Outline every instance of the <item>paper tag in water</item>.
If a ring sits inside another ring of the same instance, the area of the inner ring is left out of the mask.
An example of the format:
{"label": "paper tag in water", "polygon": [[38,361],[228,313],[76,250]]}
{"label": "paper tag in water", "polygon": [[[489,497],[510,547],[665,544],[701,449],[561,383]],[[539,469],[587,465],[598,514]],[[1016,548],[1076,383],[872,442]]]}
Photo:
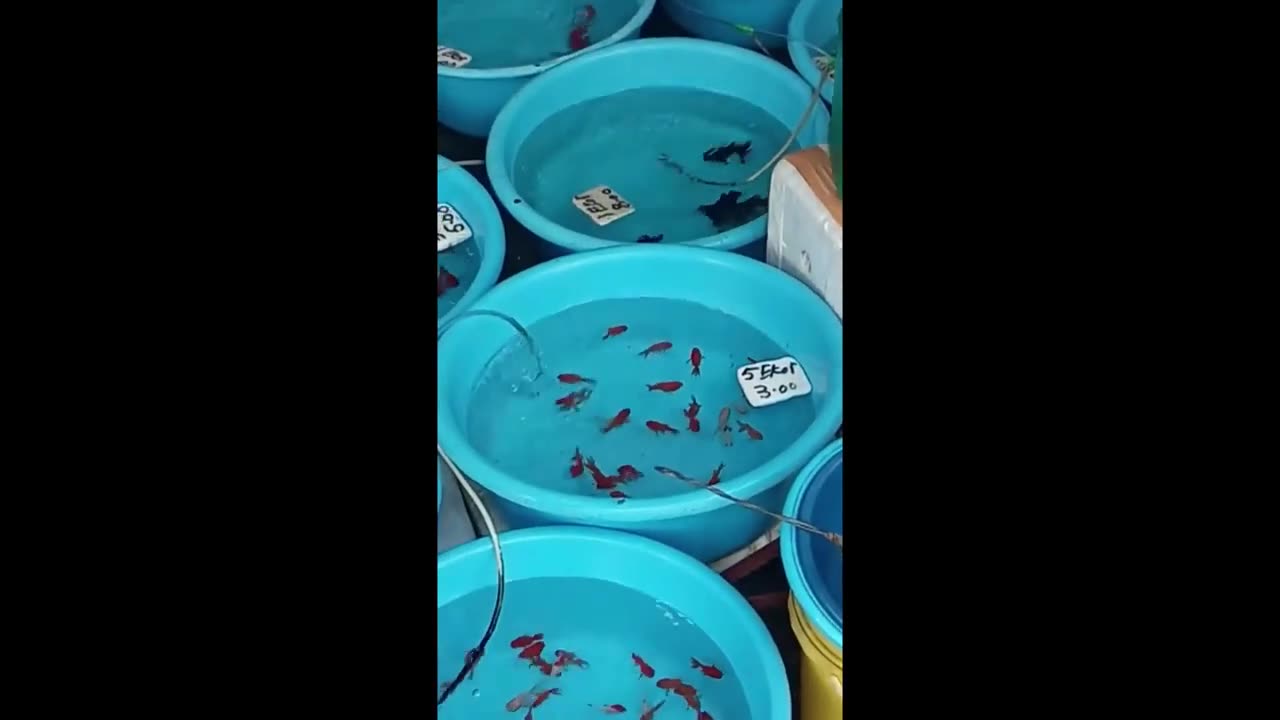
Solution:
{"label": "paper tag in water", "polygon": [[635,208],[628,202],[608,186],[598,186],[573,197],[572,201],[574,205],[601,227],[635,212]]}
{"label": "paper tag in water", "polygon": [[832,80],[835,76],[836,63],[834,58],[826,56],[815,56],[814,61],[816,66],[820,72],[826,75],[827,80]]}
{"label": "paper tag in water", "polygon": [[793,398],[807,395],[812,392],[812,386],[803,368],[794,358],[787,356],[779,359],[755,362],[737,369],[736,376],[739,384],[749,404],[755,408],[777,404]]}
{"label": "paper tag in water", "polygon": [[472,231],[457,211],[450,205],[446,203],[438,203],[437,210],[438,229],[437,244],[437,252],[443,251],[469,239],[473,236]]}
{"label": "paper tag in water", "polygon": [[437,54],[437,61],[438,65],[453,68],[458,68],[466,65],[473,59],[470,55],[462,51],[447,47],[448,46],[438,45]]}

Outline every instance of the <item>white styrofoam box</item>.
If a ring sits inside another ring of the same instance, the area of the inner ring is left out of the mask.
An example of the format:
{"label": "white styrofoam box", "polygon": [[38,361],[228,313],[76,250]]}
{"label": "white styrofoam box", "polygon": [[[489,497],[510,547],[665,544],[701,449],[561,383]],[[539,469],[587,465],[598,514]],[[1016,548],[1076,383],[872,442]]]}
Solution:
{"label": "white styrofoam box", "polygon": [[772,173],[769,199],[766,261],[805,282],[826,300],[839,317],[843,318],[843,225],[828,208],[827,202],[836,201],[834,183],[830,181],[830,165],[827,159],[825,173],[815,189],[792,161],[807,164],[811,176],[822,175],[814,170],[812,161],[819,148],[825,157],[826,145],[799,152],[785,158],[776,165]]}
{"label": "white styrofoam box", "polygon": [[449,467],[437,456],[437,463],[441,466],[443,482],[442,501],[438,525],[437,542],[438,552],[442,552],[476,538],[477,534],[471,522],[461,490]]}

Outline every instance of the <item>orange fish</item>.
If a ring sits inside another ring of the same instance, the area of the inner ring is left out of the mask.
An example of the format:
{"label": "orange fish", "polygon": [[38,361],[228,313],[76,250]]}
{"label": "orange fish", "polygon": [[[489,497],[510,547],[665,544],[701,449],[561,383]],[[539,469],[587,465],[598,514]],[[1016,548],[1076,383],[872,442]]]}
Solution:
{"label": "orange fish", "polygon": [[539,657],[531,658],[531,666],[539,669],[544,675],[553,676],[559,676],[564,670],[563,666],[557,666],[550,663]]}
{"label": "orange fish", "polygon": [[696,418],[701,407],[696,400],[696,396],[691,396],[691,401],[688,408],[684,412],[685,417],[692,419],[692,418]]}
{"label": "orange fish", "polygon": [[751,440],[758,441],[763,439],[763,435],[757,430],[750,425],[741,421],[738,421],[739,428],[739,432],[746,432]]}
{"label": "orange fish", "polygon": [[705,665],[701,663],[695,658],[691,658],[691,668],[699,670],[706,676],[713,679],[720,679],[723,677],[723,673],[714,665]]}
{"label": "orange fish", "polygon": [[613,490],[609,493],[609,497],[617,499],[619,504],[623,503],[629,496],[621,491],[617,490]]}
{"label": "orange fish", "polygon": [[672,343],[664,341],[652,345],[638,354],[641,356],[646,357],[654,353],[660,353],[670,349],[672,347]]}
{"label": "orange fish", "polygon": [[647,428],[660,435],[664,433],[673,434],[678,434],[678,431],[670,426],[660,422],[650,420],[645,423]]}
{"label": "orange fish", "polygon": [[556,400],[555,403],[562,411],[575,410],[590,397],[591,391],[586,389],[576,391]]}
{"label": "orange fish", "polygon": [[617,413],[605,426],[602,430],[602,433],[607,433],[613,429],[619,427],[627,422],[631,411],[629,408],[624,408]]}
{"label": "orange fish", "polygon": [[512,648],[523,648],[543,638],[543,633],[538,633],[533,635],[522,635],[511,641],[510,646]]}
{"label": "orange fish", "polygon": [[681,682],[678,685],[674,690],[677,695],[685,698],[694,697],[696,698],[697,694],[696,689],[691,685]]}
{"label": "orange fish", "polygon": [[673,690],[677,689],[683,685],[681,680],[674,678],[664,678],[657,681],[656,685],[658,688],[666,690],[668,693]]}
{"label": "orange fish", "polygon": [[584,668],[588,667],[589,663],[577,657],[575,653],[558,649],[554,653],[557,659],[556,664],[564,666],[573,665]]}
{"label": "orange fish", "polygon": [[688,423],[688,430],[695,433],[700,432],[700,421],[695,417],[690,417]]}
{"label": "orange fish", "polygon": [[600,709],[604,714],[618,714],[626,712],[626,708],[620,704],[603,705]]}
{"label": "orange fish", "polygon": [[642,700],[642,711],[639,720],[652,720],[656,712],[665,704],[665,699],[654,706],[649,707],[647,701]]}
{"label": "orange fish", "polygon": [[628,330],[628,326],[624,325],[609,327],[601,340],[617,336]]}
{"label": "orange fish", "polygon": [[719,431],[728,428],[731,409],[728,407],[723,407],[719,414],[717,424],[717,431]]}
{"label": "orange fish", "polygon": [[700,376],[700,365],[703,357],[699,349],[696,347],[692,349],[689,362],[692,366],[691,374],[694,376]]}
{"label": "orange fish", "polygon": [[701,709],[700,700],[694,688],[688,685],[684,685],[675,692],[685,700],[689,708],[696,711]]}
{"label": "orange fish", "polygon": [[646,663],[641,657],[633,653],[631,656],[634,664],[636,664],[641,674],[641,677],[650,678],[654,676],[654,669]]}
{"label": "orange fish", "polygon": [[618,477],[625,483],[643,477],[643,474],[634,467],[628,464],[617,467]]}
{"label": "orange fish", "polygon": [[658,390],[664,392],[673,392],[682,387],[683,383],[676,381],[666,381],[653,384],[647,386],[650,391]]}
{"label": "orange fish", "polygon": [[596,380],[573,373],[559,374],[557,377],[560,382],[566,384],[575,384],[582,383],[595,384]]}
{"label": "orange fish", "polygon": [[518,657],[522,659],[528,659],[538,657],[545,648],[545,643],[542,641],[537,641],[525,647],[519,654]]}
{"label": "orange fish", "polygon": [[720,474],[724,467],[724,463],[720,463],[718,467],[714,470],[710,478],[707,483],[708,486],[711,486],[720,483]]}
{"label": "orange fish", "polygon": [[557,688],[552,688],[545,691],[538,693],[535,699],[530,707],[530,711],[544,703],[551,695],[559,695],[561,691]]}
{"label": "orange fish", "polygon": [[438,294],[438,298],[450,289],[458,287],[459,283],[458,279],[442,266],[438,267]]}
{"label": "orange fish", "polygon": [[[575,450],[569,470],[571,477],[576,478],[581,476],[584,470],[583,461],[583,457],[580,452],[580,449],[575,448]],[[537,639],[541,637],[539,634],[538,638],[533,639]],[[517,647],[515,644],[513,647]]]}
{"label": "orange fish", "polygon": [[505,706],[508,712],[515,712],[521,708],[529,706],[536,699],[536,695],[535,691],[531,689],[530,691],[519,693],[509,701]]}

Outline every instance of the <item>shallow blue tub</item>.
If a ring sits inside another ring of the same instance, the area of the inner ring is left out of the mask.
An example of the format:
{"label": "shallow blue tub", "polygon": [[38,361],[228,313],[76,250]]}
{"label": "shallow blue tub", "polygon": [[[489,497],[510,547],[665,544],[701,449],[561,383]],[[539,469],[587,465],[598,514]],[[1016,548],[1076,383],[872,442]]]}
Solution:
{"label": "shallow blue tub", "polygon": [[734,25],[743,25],[757,30],[756,37],[762,45],[769,48],[782,47],[786,41],[787,24],[797,0],[663,0],[663,6],[671,19],[691,34],[706,39],[747,47],[756,47],[751,35],[738,29]]}
{"label": "shallow blue tub", "polygon": [[[757,53],[714,42],[685,38],[656,38],[625,42],[590,54],[545,74],[523,87],[498,114],[486,150],[486,168],[497,198],[513,217],[542,241],[542,254],[549,256],[628,245],[579,232],[552,221],[519,196],[515,182],[517,160],[523,145],[540,125],[560,111],[593,99],[642,88],[686,88],[711,91],[743,100],[775,118],[786,128],[794,128],[803,116],[812,95],[812,88],[782,65]],[[767,214],[733,229],[679,244],[733,251],[763,259]],[[793,147],[807,147],[826,142],[830,114],[820,101],[812,110]],[[766,158],[778,148],[759,148]]]}
{"label": "shallow blue tub", "polygon": [[[603,37],[590,37],[593,44],[582,50],[531,64],[508,67],[476,68],[466,66],[454,67],[438,64],[437,93],[438,121],[458,132],[477,137],[487,136],[499,111],[512,95],[532,78],[548,69],[580,55],[639,35],[641,27],[654,8],[655,0],[611,0],[615,2],[634,2],[634,14],[619,29]],[[527,0],[508,0],[504,3],[475,3],[470,0],[452,0],[467,6],[464,11],[495,13],[493,22],[501,25],[516,22],[523,10],[540,6]],[[438,42],[464,46],[467,42],[441,36]],[[442,2],[437,4],[437,26],[448,6]],[[574,3],[560,3],[568,13],[573,13]],[[557,9],[544,2],[542,7],[549,15]],[[531,33],[546,32],[537,28],[523,27],[524,31]],[[566,16],[564,31],[568,31],[571,20]],[[514,4],[516,8],[494,7]]]}
{"label": "shallow blue tub", "polygon": [[[665,703],[654,719],[696,717],[679,696],[656,687],[657,680],[674,677],[696,688],[701,710],[720,720],[782,720],[791,717],[790,689],[778,650],[759,617],[734,588],[706,566],[664,545],[626,533],[581,527],[544,527],[501,534],[506,583],[502,611],[496,630],[471,679],[464,680],[437,711],[440,720],[481,720],[524,717],[527,705],[508,712],[505,704],[532,690],[549,694],[532,716],[576,720],[604,717],[603,708],[617,703],[626,710],[611,717],[639,718],[644,704]],[[484,537],[438,556],[438,684],[454,679],[468,651],[480,641],[490,619],[497,584],[490,541]],[[542,663],[554,661],[557,651],[572,652],[584,665],[567,665],[564,674],[545,676],[533,662],[517,657],[535,634],[546,646],[538,651]],[[719,671],[723,677],[713,680],[692,667],[694,659]]]}
{"label": "shallow blue tub", "polygon": [[500,214],[489,193],[465,168],[458,166],[448,159],[437,155],[438,179],[437,202],[451,205],[473,231],[473,237],[438,254],[438,265],[443,265],[462,280],[460,286],[447,291],[445,296],[438,297],[438,325],[455,315],[493,287],[501,271],[505,256],[505,234]]}
{"label": "shallow blue tub", "polygon": [[[780,537],[780,552],[791,591],[805,616],[830,644],[842,651],[843,627],[843,559],[839,550],[827,540],[784,524]],[[823,530],[843,534],[843,439],[829,444],[801,470],[786,500],[782,514],[809,522]]]}
{"label": "shallow blue tub", "polygon": [[[787,43],[788,50],[792,63],[805,80],[816,86],[820,78],[820,72],[814,58],[819,57],[814,46],[830,52],[833,59],[838,48],[838,17],[843,5],[842,0],[800,0],[790,20],[788,33],[790,37]],[[823,85],[821,95],[829,103],[833,102],[834,80],[829,78]]]}
{"label": "shallow blue tub", "polygon": [[[473,306],[473,310],[503,312],[525,326],[597,301],[646,302],[656,298],[686,301],[750,325],[803,364],[813,386],[812,397],[787,402],[806,403],[807,425],[785,429],[790,442],[768,453],[738,474],[728,473],[720,487],[728,493],[778,511],[795,473],[833,437],[842,420],[842,325],[826,303],[798,280],[772,267],[735,254],[690,247],[642,245],[565,256],[538,266],[503,282]],[[745,546],[766,531],[773,520],[697,488],[682,488],[666,496],[633,498],[617,505],[607,498],[578,494],[549,474],[552,468],[509,469],[504,460],[479,449],[494,437],[475,425],[499,414],[495,404],[474,402],[488,367],[517,337],[507,323],[481,315],[456,322],[440,340],[438,356],[438,441],[460,470],[482,487],[501,519],[511,528],[559,524],[593,525],[624,530],[651,537],[709,563]],[[643,428],[647,413],[606,440],[638,448],[651,437]],[[529,444],[519,432],[531,420],[513,416],[499,425],[518,451]],[[554,412],[550,395],[529,403],[544,403],[551,417],[578,418],[623,406],[593,406],[580,415]],[[683,372],[694,394],[703,395],[682,356],[671,358],[671,372]],[[703,434],[682,436],[691,442],[718,453],[710,427]],[[578,436],[561,435],[567,442],[564,462],[553,469],[563,475]],[[588,455],[601,434],[595,426],[580,437]],[[733,365],[722,356],[708,372],[733,373]],[[651,462],[642,469],[657,482],[680,483],[654,474]],[[547,367],[544,377],[551,381],[569,368]],[[716,423],[716,404],[703,414],[705,425]],[[654,395],[638,384],[639,404]],[[744,435],[737,435],[747,448],[753,447]],[[634,346],[622,356],[635,358]],[[615,463],[642,461],[619,457]],[[679,423],[674,410],[666,418]],[[592,326],[592,342],[600,336]]]}

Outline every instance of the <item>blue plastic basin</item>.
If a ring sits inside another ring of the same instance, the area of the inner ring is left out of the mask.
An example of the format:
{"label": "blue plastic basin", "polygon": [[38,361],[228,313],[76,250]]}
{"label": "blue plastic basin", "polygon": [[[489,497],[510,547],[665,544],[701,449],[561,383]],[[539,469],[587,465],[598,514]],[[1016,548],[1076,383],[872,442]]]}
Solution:
{"label": "blue plastic basin", "polygon": [[[786,127],[795,128],[811,98],[812,88],[785,67],[757,53],[713,42],[684,38],[658,38],[623,42],[540,76],[517,93],[502,110],[494,124],[486,150],[486,166],[496,197],[514,218],[544,242],[540,248],[546,257],[616,247],[620,244],[567,229],[543,216],[518,197],[512,178],[521,146],[539,125],[557,112],[582,102],[628,90],[650,87],[671,87],[701,89],[739,98],[774,116]],[[763,258],[763,246],[767,228],[767,215],[731,230],[680,244],[690,246],[729,250]],[[830,114],[819,102],[796,141],[801,148],[826,142]],[[608,83],[598,82],[599,77],[609,77]]]}
{"label": "blue plastic basin", "polygon": [[438,320],[438,326],[456,315],[494,286],[501,271],[505,256],[505,234],[500,214],[489,193],[465,168],[458,166],[448,159],[438,155],[438,187],[437,196],[438,202],[447,202],[460,213],[473,231],[473,237],[465,242],[474,243],[481,257],[481,263],[477,275],[453,309]]}
{"label": "blue plastic basin", "polygon": [[[842,650],[843,623],[843,555],[838,549],[827,540],[785,524],[781,532],[780,550],[791,591],[806,616],[831,644]],[[843,534],[843,440],[837,440],[825,448],[801,470],[786,500],[783,513],[788,516],[807,521],[821,529]]]}
{"label": "blue plastic basin", "polygon": [[[731,720],[783,720],[792,716],[788,680],[778,650],[761,619],[737,590],[706,566],[658,542],[614,531],[577,527],[547,527],[502,533],[501,538],[506,583],[552,578],[558,581],[580,579],[606,581],[642,592],[701,630],[717,646],[717,657],[728,658],[732,666],[722,668],[745,689],[748,714]],[[507,641],[520,634],[545,631],[551,652],[563,630],[583,621],[577,617],[555,617],[556,599],[547,596],[542,602],[518,603],[507,599],[495,634],[478,668],[475,684],[462,687],[451,703],[467,703],[472,686],[484,701],[490,688],[479,689],[488,673],[524,673],[523,663],[511,663]],[[437,610],[477,592],[492,593],[495,586],[494,560],[489,538],[481,538],[438,555]],[[574,702],[626,702],[628,718],[638,717],[639,687],[647,686],[650,702],[663,699],[662,691],[653,688],[654,679],[640,680],[626,653],[643,644],[641,637],[634,643],[617,648],[618,658],[600,657],[600,646],[587,647],[596,697],[574,698]],[[449,649],[448,658],[463,658],[462,649],[474,646],[489,620],[490,605],[485,604],[472,622],[438,624],[438,646]],[[673,694],[656,718],[695,717]],[[659,668],[657,678],[674,674],[692,682],[696,676],[683,655],[681,668]],[[635,618],[621,616],[615,618],[623,634]],[[479,713],[453,709],[456,717],[480,717]],[[586,717],[588,711],[578,704],[572,717]],[[613,690],[624,683],[637,689],[624,693]],[[546,705],[553,718],[557,714],[556,700]],[[602,607],[599,612],[607,617],[609,607]],[[608,666],[619,670],[610,676]]]}
{"label": "blue plastic basin", "polygon": [[440,516],[440,512],[442,508],[443,490],[443,478],[444,470],[443,465],[437,455],[437,523],[439,526]]}
{"label": "blue plastic basin", "polygon": [[656,0],[637,0],[636,13],[622,28],[582,50],[537,64],[514,67],[481,69],[454,68],[438,65],[437,92],[438,121],[458,132],[477,137],[486,137],[500,110],[514,94],[535,76],[569,60],[639,35],[641,27],[653,10]]}
{"label": "blue plastic basin", "polygon": [[749,26],[759,31],[756,36],[761,44],[770,48],[783,46],[788,21],[796,5],[796,0],[663,0],[663,7],[674,22],[691,34],[706,39],[747,47],[756,47],[751,35],[734,28],[733,23]]}
{"label": "blue plastic basin", "polygon": [[[815,53],[809,45],[822,47],[838,34],[838,17],[843,5],[842,0],[799,0],[788,26],[788,51],[793,64],[806,81],[814,85],[818,83],[820,75],[814,60]],[[822,88],[821,95],[828,103],[832,102],[835,82],[828,80]]]}
{"label": "blue plastic basin", "polygon": [[[605,299],[664,298],[694,302],[743,320],[782,346],[807,369],[811,368],[816,417],[795,442],[754,470],[726,480],[721,486],[728,493],[777,510],[781,505],[794,474],[834,436],[842,418],[842,325],[823,299],[793,277],[769,266],[735,254],[681,246],[632,246],[568,256],[544,263],[503,282],[472,307],[503,312],[527,327],[541,319],[582,304]],[[479,315],[456,322],[440,340],[438,352],[438,440],[459,469],[485,489],[508,526],[515,528],[558,524],[593,525],[620,529],[651,537],[707,562],[723,558],[763,534],[773,520],[700,490],[658,498],[637,498],[603,510],[598,498],[564,493],[539,486],[503,471],[475,448],[466,432],[472,392],[490,359],[513,338],[513,330],[504,322]]]}

